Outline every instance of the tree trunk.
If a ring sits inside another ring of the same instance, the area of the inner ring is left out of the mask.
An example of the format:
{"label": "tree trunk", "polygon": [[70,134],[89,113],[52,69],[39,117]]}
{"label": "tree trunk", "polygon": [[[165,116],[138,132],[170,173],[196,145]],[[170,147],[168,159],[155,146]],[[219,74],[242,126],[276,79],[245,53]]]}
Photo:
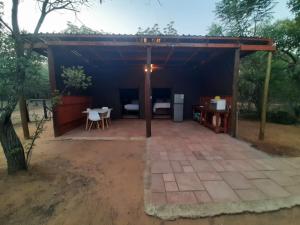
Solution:
{"label": "tree trunk", "polygon": [[27,110],[26,101],[24,95],[22,95],[19,100],[19,109],[21,118],[21,122],[23,131],[23,134],[25,139],[29,139],[30,137],[29,129],[28,124],[28,114]]}
{"label": "tree trunk", "polygon": [[15,131],[10,118],[10,115],[6,115],[1,117],[0,126],[0,141],[6,157],[7,161],[7,165],[8,173],[10,174],[20,170],[27,170],[27,166],[23,147]]}

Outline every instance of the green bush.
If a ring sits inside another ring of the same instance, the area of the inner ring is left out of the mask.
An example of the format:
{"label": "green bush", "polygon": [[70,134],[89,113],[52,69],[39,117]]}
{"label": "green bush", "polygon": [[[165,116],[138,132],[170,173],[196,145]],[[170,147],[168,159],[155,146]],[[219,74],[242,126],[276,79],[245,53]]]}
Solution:
{"label": "green bush", "polygon": [[300,117],[300,105],[297,106],[296,107],[295,105],[294,110],[296,117]]}
{"label": "green bush", "polygon": [[283,124],[295,124],[297,122],[297,118],[293,115],[285,111],[277,111],[275,112],[268,112],[267,119],[270,122],[278,123]]}

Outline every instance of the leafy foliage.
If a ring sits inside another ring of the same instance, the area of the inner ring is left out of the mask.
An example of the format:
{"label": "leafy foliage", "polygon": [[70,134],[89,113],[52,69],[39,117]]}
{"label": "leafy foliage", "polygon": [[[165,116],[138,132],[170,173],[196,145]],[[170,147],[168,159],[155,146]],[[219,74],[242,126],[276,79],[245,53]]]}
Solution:
{"label": "leafy foliage", "polygon": [[99,31],[98,30],[94,30],[90,28],[85,25],[78,26],[74,24],[69,21],[67,23],[67,28],[62,31],[63,33],[70,34],[104,34],[105,32],[103,30]]}
{"label": "leafy foliage", "polygon": [[[3,32],[0,36],[0,95],[0,100],[3,102],[7,102],[9,96],[13,96],[17,94],[16,81],[17,81],[16,72],[16,66],[17,60],[14,48],[14,44],[12,38],[8,35]],[[48,76],[47,65],[44,63],[45,59],[40,56],[36,54],[32,54],[29,58],[22,58],[22,64],[25,70],[25,80],[23,84],[23,90],[25,95],[30,98],[44,98],[49,97],[49,81]],[[2,103],[2,108],[4,105]]]}
{"label": "leafy foliage", "polygon": [[65,86],[65,88],[63,92],[68,90],[69,91],[76,89],[74,90],[81,90],[79,89],[86,90],[91,84],[91,77],[85,74],[83,67],[79,66],[76,67],[74,66],[70,67],[62,67],[63,71],[61,75],[63,79],[63,82]]}
{"label": "leafy foliage", "polygon": [[151,27],[146,28],[144,29],[140,27],[138,27],[137,35],[170,35],[174,36],[178,35],[178,33],[176,29],[174,27],[175,23],[176,22],[172,21],[166,25],[166,26],[162,31],[158,24],[155,24]]}
{"label": "leafy foliage", "polygon": [[224,34],[223,27],[220,25],[216,23],[214,23],[208,28],[208,32],[207,35],[210,36],[224,36]]}
{"label": "leafy foliage", "polygon": [[295,14],[298,20],[300,17],[300,0],[289,0],[288,5],[292,12],[295,13]]}
{"label": "leafy foliage", "polygon": [[273,0],[222,0],[216,3],[216,11],[217,16],[222,22],[227,32],[234,36],[246,36],[251,35],[256,36],[256,30],[258,25],[268,20],[272,17],[272,9],[274,8],[275,4]]}

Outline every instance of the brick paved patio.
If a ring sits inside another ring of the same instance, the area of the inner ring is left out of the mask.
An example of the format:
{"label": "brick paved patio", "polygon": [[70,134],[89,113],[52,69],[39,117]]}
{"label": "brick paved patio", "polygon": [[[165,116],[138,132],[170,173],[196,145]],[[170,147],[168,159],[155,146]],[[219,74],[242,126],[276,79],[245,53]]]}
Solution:
{"label": "brick paved patio", "polygon": [[263,212],[292,206],[300,203],[300,158],[278,158],[270,156],[253,148],[248,144],[224,134],[216,134],[194,122],[175,123],[170,121],[153,121],[153,137],[147,140],[145,184],[145,212],[166,219],[171,219],[179,217],[194,217],[209,216],[227,213],[237,213],[245,211],[256,212]]}

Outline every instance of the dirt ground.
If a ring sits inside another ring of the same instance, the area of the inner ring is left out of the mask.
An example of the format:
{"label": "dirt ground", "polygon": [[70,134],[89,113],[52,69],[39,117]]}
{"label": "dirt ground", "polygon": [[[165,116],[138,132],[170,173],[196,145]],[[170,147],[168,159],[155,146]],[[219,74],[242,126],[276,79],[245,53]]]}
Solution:
{"label": "dirt ground", "polygon": [[47,123],[47,128],[42,138],[38,140],[37,146],[34,150],[30,170],[13,176],[6,176],[4,156],[0,155],[0,225],[39,225],[43,224],[52,225],[103,225],[176,225],[180,224],[185,225],[281,225],[300,224],[300,207],[295,207],[291,209],[286,209],[271,213],[255,214],[246,213],[235,215],[225,215],[216,217],[192,220],[188,219],[182,219],[174,221],[164,221],[145,215],[143,208],[143,181],[144,163],[143,158],[145,147],[145,141],[60,141],[47,139],[52,135],[51,128],[51,123]]}
{"label": "dirt ground", "polygon": [[292,125],[284,125],[272,123],[266,123],[265,140],[263,141],[258,141],[259,126],[259,122],[255,121],[243,120],[239,120],[239,129],[238,134],[240,138],[252,143],[257,148],[264,151],[272,154],[288,156],[300,156],[300,126]]}

